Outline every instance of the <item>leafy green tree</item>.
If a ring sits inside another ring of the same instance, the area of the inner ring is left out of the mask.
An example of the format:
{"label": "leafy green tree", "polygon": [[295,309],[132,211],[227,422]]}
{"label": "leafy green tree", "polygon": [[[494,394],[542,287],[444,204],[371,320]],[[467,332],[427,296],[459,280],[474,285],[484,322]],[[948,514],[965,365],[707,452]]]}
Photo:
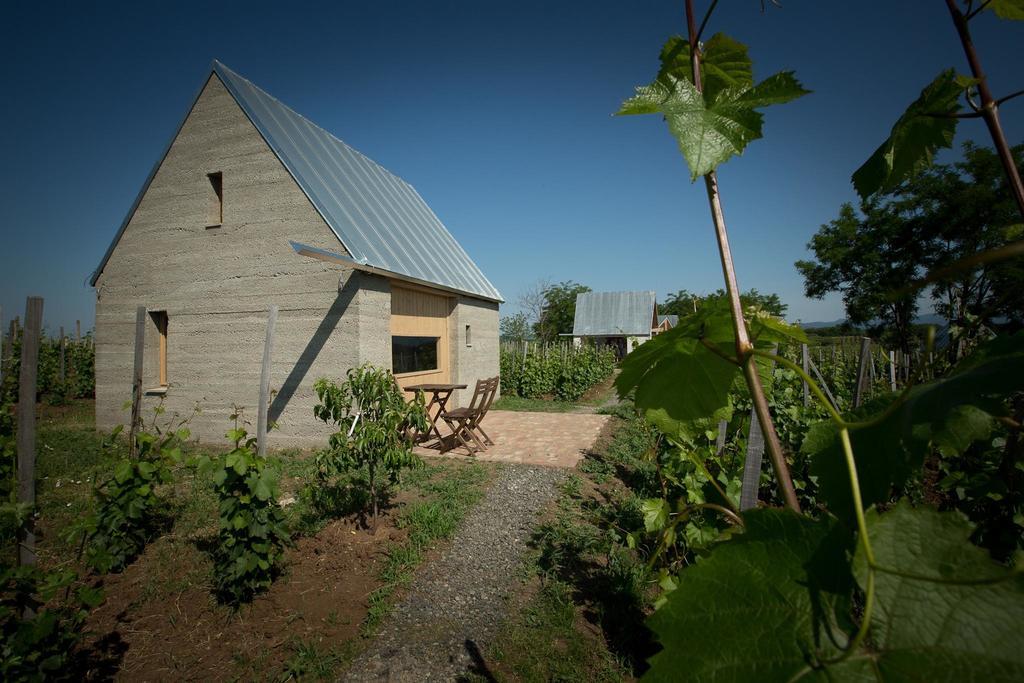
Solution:
{"label": "leafy green tree", "polygon": [[658,305],[658,311],[659,315],[676,315],[681,318],[689,315],[695,313],[703,297],[685,289],[681,289],[676,292],[666,295],[665,301]]}
{"label": "leafy green tree", "polygon": [[[877,193],[861,204],[860,211],[845,203],[837,219],[821,227],[808,245],[816,258],[795,263],[805,280],[805,294],[818,298],[832,292],[841,292],[850,323],[869,326],[871,332],[892,339],[905,351],[915,335],[912,322],[917,310],[917,295],[907,287],[927,269],[936,272],[1019,239],[1022,231],[1015,202],[1009,192],[999,157],[991,150],[968,142],[963,145],[963,159],[956,163],[932,166],[884,193]],[[960,330],[972,327],[978,323],[1019,329],[1024,323],[1024,305],[1019,294],[1024,283],[1024,268],[1018,259],[992,263],[982,263],[972,268],[960,268],[931,287],[935,310]],[[1024,145],[1012,149],[1018,166],[1024,154]]]}
{"label": "leafy green tree", "polygon": [[407,403],[392,374],[387,370],[367,364],[348,370],[346,381],[339,385],[324,378],[318,379],[313,386],[320,402],[314,407],[314,416],[339,428],[329,439],[329,448],[316,455],[321,477],[325,480],[353,469],[367,468],[368,474],[369,499],[372,511],[372,529],[376,532],[380,495],[385,487],[396,482],[401,469],[420,465],[421,461],[412,451],[414,434],[427,430],[429,422],[422,392],[418,392],[412,402]]}
{"label": "leafy green tree", "polygon": [[[699,308],[710,300],[726,300],[727,294],[723,288],[710,295],[699,295],[692,293],[685,289],[681,289],[674,293],[667,295],[665,303],[658,305],[658,315],[678,315],[681,319],[696,312]],[[754,307],[767,314],[782,318],[788,309],[788,305],[782,302],[781,298],[776,294],[762,294],[756,289],[750,289],[740,295],[741,304],[745,310]]]}
{"label": "leafy green tree", "polygon": [[522,312],[518,312],[510,316],[502,316],[500,323],[500,336],[502,340],[523,341],[531,336],[530,325],[526,314]]}
{"label": "leafy green tree", "polygon": [[539,321],[535,326],[536,335],[539,340],[549,342],[559,341],[559,334],[567,334],[572,332],[574,323],[576,300],[578,294],[592,291],[590,287],[571,281],[565,281],[560,283],[548,286],[544,291],[545,307]]}
{"label": "leafy green tree", "polygon": [[832,292],[840,292],[848,320],[855,325],[869,325],[874,333],[885,332],[890,341],[905,351],[910,351],[913,335],[912,324],[918,308],[916,293],[907,291],[897,296],[893,296],[920,275],[928,252],[928,246],[919,240],[914,226],[899,204],[871,199],[862,203],[859,212],[849,203],[843,205],[837,218],[821,227],[808,245],[816,258],[796,262],[797,269],[803,275],[806,296],[819,299]]}
{"label": "leafy green tree", "polygon": [[[911,212],[920,240],[928,241],[930,252],[928,263],[933,272],[969,258],[1006,245],[1023,237],[1024,227],[1009,189],[1000,159],[993,150],[967,142],[963,146],[963,159],[955,163],[933,166],[901,186],[895,196]],[[1019,259],[980,265],[974,268],[959,269],[933,286],[932,293],[936,311],[954,325],[966,329],[973,319],[988,326],[1020,329],[1024,324],[1024,298],[1021,293],[1024,282],[1024,268]],[[1024,167],[1024,145],[1019,145],[1011,149],[1017,168]]]}

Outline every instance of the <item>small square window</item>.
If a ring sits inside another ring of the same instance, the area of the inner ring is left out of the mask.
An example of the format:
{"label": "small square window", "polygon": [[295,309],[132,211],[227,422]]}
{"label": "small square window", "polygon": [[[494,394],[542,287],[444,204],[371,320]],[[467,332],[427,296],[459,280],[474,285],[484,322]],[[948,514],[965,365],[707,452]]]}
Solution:
{"label": "small square window", "polygon": [[220,227],[223,222],[223,176],[222,172],[207,173],[207,177],[210,185],[210,191],[208,197],[207,220],[207,228],[213,228]]}

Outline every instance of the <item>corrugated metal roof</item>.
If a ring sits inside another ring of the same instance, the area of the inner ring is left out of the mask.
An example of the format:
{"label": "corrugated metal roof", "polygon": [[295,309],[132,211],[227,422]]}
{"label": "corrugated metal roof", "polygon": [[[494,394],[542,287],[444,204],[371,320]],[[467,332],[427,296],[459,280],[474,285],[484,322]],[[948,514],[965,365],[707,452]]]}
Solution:
{"label": "corrugated metal roof", "polygon": [[655,312],[655,291],[641,292],[590,292],[577,295],[573,336],[615,336],[626,335],[643,336],[650,335]]}
{"label": "corrugated metal roof", "polygon": [[[355,261],[359,263],[491,300],[503,301],[500,293],[487,279],[412,186],[277,100],[216,60],[212,68]],[[109,256],[110,250],[93,277],[93,283]]]}
{"label": "corrugated metal roof", "polygon": [[670,327],[674,327],[678,325],[678,315],[672,314],[666,315],[658,315],[658,324],[659,326],[667,320],[669,321]]}

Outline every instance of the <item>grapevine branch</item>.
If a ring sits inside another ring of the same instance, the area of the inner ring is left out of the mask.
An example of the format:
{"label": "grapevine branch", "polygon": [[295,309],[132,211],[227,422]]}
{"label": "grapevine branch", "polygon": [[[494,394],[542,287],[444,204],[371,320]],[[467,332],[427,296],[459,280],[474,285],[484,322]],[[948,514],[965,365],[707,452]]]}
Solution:
{"label": "grapevine branch", "polygon": [[955,26],[972,74],[977,82],[976,86],[981,100],[980,113],[988,128],[1001,161],[1020,214],[1024,219],[1024,186],[1003,131],[998,113],[998,101],[993,97],[970,33],[968,21],[986,6],[987,2],[981,4],[976,10],[970,11],[965,15],[959,8],[954,0],[946,0],[946,4]]}
{"label": "grapevine branch", "polygon": [[[753,356],[753,348],[743,316],[738,284],[732,257],[720,196],[716,171],[711,170],[704,178],[714,225],[733,323],[736,342],[737,358],[741,360],[743,370],[757,417],[761,426],[779,486],[787,506],[798,513],[800,508],[781,444],[769,411],[768,404]],[[700,64],[699,34],[696,24],[692,0],[686,0],[686,12],[692,72],[694,86],[698,92],[702,91]]]}

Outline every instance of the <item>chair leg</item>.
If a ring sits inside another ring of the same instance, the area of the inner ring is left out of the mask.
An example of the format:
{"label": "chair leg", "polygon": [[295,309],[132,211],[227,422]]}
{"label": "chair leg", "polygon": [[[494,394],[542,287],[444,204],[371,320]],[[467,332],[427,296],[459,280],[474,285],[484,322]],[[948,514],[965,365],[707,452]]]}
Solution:
{"label": "chair leg", "polygon": [[478,432],[484,437],[485,442],[489,445],[494,445],[494,443],[491,439],[478,423],[475,427]]}
{"label": "chair leg", "polygon": [[464,420],[460,420],[459,426],[456,434],[458,438],[467,449],[470,455],[475,455],[477,451],[482,450],[478,447],[473,446],[475,445],[465,436],[468,434],[470,438],[478,444],[480,443],[473,434],[472,430],[468,428],[468,426]]}

